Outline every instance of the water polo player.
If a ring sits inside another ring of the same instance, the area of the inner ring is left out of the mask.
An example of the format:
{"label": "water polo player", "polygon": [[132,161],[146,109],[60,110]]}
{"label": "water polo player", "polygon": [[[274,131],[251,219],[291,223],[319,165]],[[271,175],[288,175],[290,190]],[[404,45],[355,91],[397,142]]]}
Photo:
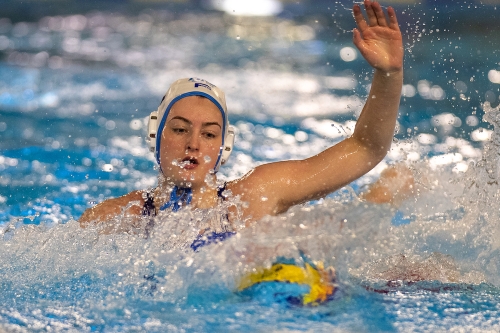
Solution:
{"label": "water polo player", "polygon": [[[135,191],[121,197],[107,200],[86,211],[80,219],[81,227],[98,224],[104,232],[128,231],[116,217],[136,218],[138,222],[149,220],[145,228],[147,236],[155,219],[141,217],[167,214],[181,210],[202,211],[205,222],[200,227],[199,233],[186,242],[196,252],[200,247],[215,241],[221,241],[235,233],[234,224],[257,222],[267,215],[277,215],[288,210],[291,206],[323,197],[365,174],[384,158],[391,144],[398,111],[403,78],[403,55],[402,38],[394,11],[390,6],[387,10],[388,20],[379,3],[365,0],[366,21],[358,4],[354,6],[353,11],[358,28],[354,30],[354,43],[367,62],[375,69],[370,92],[352,136],[314,156],[303,160],[284,161],[258,166],[243,177],[217,186],[217,170],[228,159],[233,148],[234,132],[229,123],[224,93],[216,86],[202,79],[193,78],[181,79],[173,83],[162,100],[157,110],[151,113],[148,128],[150,147],[154,153],[160,169],[158,186],[151,191]],[[321,264],[304,261],[303,266],[287,259],[243,276],[237,288],[238,292],[253,294],[270,286],[272,296],[277,286],[293,286],[282,293],[285,301],[304,305],[321,303],[331,298],[335,289],[334,270],[323,268]],[[390,202],[398,190],[380,180],[364,198],[374,202]],[[238,198],[245,205],[226,205],[228,192],[234,198]],[[411,176],[400,188],[411,187]],[[392,179],[392,171],[385,178]],[[130,230],[136,228],[132,220]]]}
{"label": "water polo player", "polygon": [[[213,238],[222,239],[233,233],[232,222],[237,217],[251,223],[267,215],[276,215],[287,211],[291,206],[323,197],[365,174],[383,159],[391,145],[398,111],[403,78],[403,50],[401,34],[393,7],[387,7],[387,18],[379,3],[365,0],[366,20],[359,5],[354,5],[353,12],[357,27],[353,32],[353,42],[364,58],[375,69],[370,92],[352,136],[314,156],[303,160],[292,160],[266,164],[257,167],[241,178],[228,182],[221,187],[211,186],[216,183],[217,170],[228,159],[233,147],[234,133],[229,123],[224,93],[216,86],[204,80],[195,78],[183,79],[174,82],[165,95],[157,111],[151,113],[149,126],[150,146],[159,164],[162,180],[153,191],[135,191],[118,198],[109,199],[87,210],[79,220],[82,227],[107,221],[124,213],[128,216],[155,215],[161,212],[176,211],[180,209],[209,209],[219,206],[225,199],[222,193],[229,193],[246,203],[236,212],[237,207],[230,207],[228,213],[216,218],[209,231]],[[191,245],[194,249],[198,248],[196,241]]]}

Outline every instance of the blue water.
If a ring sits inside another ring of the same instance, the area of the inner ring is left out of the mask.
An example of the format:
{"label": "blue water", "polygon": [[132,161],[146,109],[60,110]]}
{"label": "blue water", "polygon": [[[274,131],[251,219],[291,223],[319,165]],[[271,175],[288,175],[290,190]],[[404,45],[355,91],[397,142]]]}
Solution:
{"label": "blue water", "polygon": [[[258,332],[262,331],[349,332],[492,332],[500,330],[500,231],[498,207],[498,139],[493,130],[499,114],[500,72],[497,41],[499,7],[471,1],[396,5],[405,39],[405,79],[396,140],[386,159],[369,174],[323,200],[294,208],[280,217],[266,219],[229,240],[194,253],[182,249],[182,230],[187,230],[186,219],[162,220],[151,239],[129,234],[99,235],[96,230],[80,228],[75,220],[93,204],[138,189],[153,187],[157,180],[155,162],[144,141],[145,117],[156,108],[167,86],[178,77],[203,77],[226,90],[231,123],[238,128],[235,151],[220,173],[220,179],[235,179],[259,164],[277,160],[308,157],[341,140],[352,129],[367,92],[371,70],[359,56],[352,58],[350,2],[286,4],[278,16],[243,18],[187,3],[151,5],[107,3],[100,5],[24,7],[19,3],[0,17],[0,331],[15,332],[143,332]],[[315,307],[298,307],[280,303],[264,293],[248,298],[234,292],[239,277],[257,267],[271,264],[278,255],[299,259],[301,249],[312,259],[336,267],[339,287],[332,302]],[[416,170],[419,195],[397,209],[360,203],[356,195],[388,165],[402,160]]]}

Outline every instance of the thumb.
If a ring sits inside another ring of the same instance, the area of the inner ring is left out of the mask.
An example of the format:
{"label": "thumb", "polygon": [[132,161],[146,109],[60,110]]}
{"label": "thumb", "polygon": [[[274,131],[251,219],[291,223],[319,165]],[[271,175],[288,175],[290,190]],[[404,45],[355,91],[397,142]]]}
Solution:
{"label": "thumb", "polygon": [[361,36],[361,35],[360,31],[356,28],[354,28],[353,31],[353,42],[356,47],[361,51],[362,48],[364,48],[364,44],[365,44]]}

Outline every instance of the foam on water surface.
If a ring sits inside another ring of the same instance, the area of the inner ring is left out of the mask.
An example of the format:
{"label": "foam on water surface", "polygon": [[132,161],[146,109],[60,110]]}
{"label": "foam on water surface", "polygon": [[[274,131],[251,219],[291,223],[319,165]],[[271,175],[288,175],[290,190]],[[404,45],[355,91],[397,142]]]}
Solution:
{"label": "foam on water surface", "polygon": [[[230,328],[237,330],[276,328],[297,330],[317,328],[321,331],[345,326],[349,330],[365,330],[375,321],[379,328],[413,327],[412,315],[429,319],[441,311],[458,311],[437,327],[461,326],[471,312],[476,324],[498,327],[499,323],[485,315],[485,311],[498,312],[497,302],[499,270],[492,263],[498,252],[494,235],[482,231],[495,229],[497,220],[489,221],[489,211],[479,211],[463,206],[460,195],[442,199],[442,193],[457,193],[456,184],[449,184],[449,178],[460,179],[452,173],[436,172],[433,176],[433,187],[421,192],[414,205],[407,203],[403,213],[413,221],[406,225],[395,227],[391,221],[396,213],[393,208],[360,202],[352,191],[342,196],[325,200],[313,206],[295,207],[283,216],[265,219],[253,227],[245,229],[223,243],[211,245],[196,253],[189,250],[189,243],[198,232],[191,212],[186,211],[175,217],[160,217],[154,233],[146,239],[139,229],[135,234],[124,233],[100,235],[96,229],[81,229],[75,221],[49,227],[11,223],[3,229],[1,266],[3,307],[0,313],[6,328],[70,330],[103,329],[109,331],[136,330],[161,331],[166,329],[174,331],[207,330]],[[335,267],[339,285],[334,301],[316,308],[295,308],[270,302],[260,294],[249,300],[234,293],[239,277],[257,267],[268,266],[278,257],[294,258],[299,263],[302,259],[301,252],[306,252],[309,258]],[[488,186],[487,179],[473,178],[485,171],[479,162],[467,175],[467,180]],[[383,315],[367,315],[375,304],[383,305]],[[477,308],[457,301],[457,297],[473,301]],[[398,317],[396,326],[386,320],[388,315]],[[443,302],[449,302],[448,307],[439,308]],[[456,192],[447,192],[450,187]]]}

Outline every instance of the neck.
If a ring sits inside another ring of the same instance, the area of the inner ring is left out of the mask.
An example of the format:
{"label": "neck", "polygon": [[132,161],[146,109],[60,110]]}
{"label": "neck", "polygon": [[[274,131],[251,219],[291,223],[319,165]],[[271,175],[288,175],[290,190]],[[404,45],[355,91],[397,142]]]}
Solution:
{"label": "neck", "polygon": [[193,198],[191,204],[193,208],[200,208],[204,209],[209,208],[216,206],[218,197],[216,188],[205,186],[207,187],[197,189],[197,190],[193,189]]}
{"label": "neck", "polygon": [[190,188],[191,203],[189,204],[191,208],[199,208],[204,209],[216,207],[218,199],[217,189],[215,186],[216,182],[216,178],[214,175],[212,184],[209,185],[205,183],[201,186],[192,183],[188,188],[185,183],[181,183],[177,185],[170,184],[165,181],[159,180],[158,185],[155,191],[155,202],[159,205],[156,207],[161,207],[171,200],[172,190],[175,188],[179,190]]}

